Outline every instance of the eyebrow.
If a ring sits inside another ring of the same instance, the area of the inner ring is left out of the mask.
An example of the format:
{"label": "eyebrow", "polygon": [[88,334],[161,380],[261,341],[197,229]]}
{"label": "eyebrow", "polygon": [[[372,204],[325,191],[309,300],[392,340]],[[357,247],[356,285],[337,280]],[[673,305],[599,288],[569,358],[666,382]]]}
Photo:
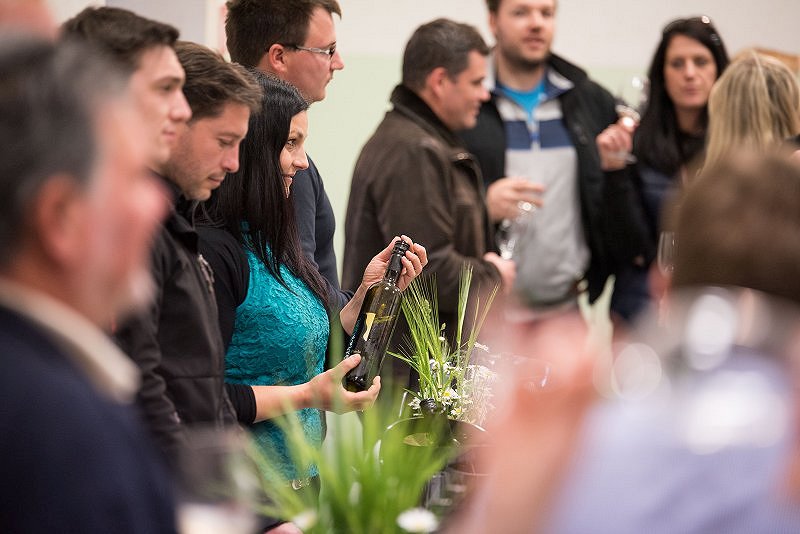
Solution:
{"label": "eyebrow", "polygon": [[156,79],[153,83],[158,84],[165,83],[176,84],[176,83],[181,85],[185,84],[185,77],[175,76],[171,75],[167,75]]}
{"label": "eyebrow", "polygon": [[223,131],[218,134],[217,137],[222,138],[241,139],[245,137],[247,135],[240,132],[228,131]]}
{"label": "eyebrow", "polygon": [[303,139],[306,137],[306,133],[300,130],[290,130],[289,135],[290,136],[294,135],[295,136],[299,138]]}

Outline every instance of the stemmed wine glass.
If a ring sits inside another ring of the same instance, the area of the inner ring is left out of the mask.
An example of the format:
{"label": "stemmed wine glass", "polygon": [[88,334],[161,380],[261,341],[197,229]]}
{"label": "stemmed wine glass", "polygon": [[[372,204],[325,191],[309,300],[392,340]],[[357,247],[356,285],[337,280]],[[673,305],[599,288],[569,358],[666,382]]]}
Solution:
{"label": "stemmed wine glass", "polygon": [[657,264],[660,271],[664,276],[671,276],[674,270],[674,262],[676,247],[675,233],[672,231],[662,231],[659,236],[659,239],[657,253]]}
{"label": "stemmed wine glass", "polygon": [[[620,87],[615,97],[616,101],[615,109],[623,124],[632,131],[637,127],[640,121],[642,113],[647,102],[649,83],[646,77],[640,76],[634,76],[625,81]],[[633,154],[627,153],[620,157],[624,158],[627,163],[636,163],[637,159]]]}
{"label": "stemmed wine glass", "polygon": [[501,258],[512,259],[516,246],[530,224],[532,215],[536,209],[535,205],[526,201],[522,201],[518,203],[519,212],[516,218],[512,219],[503,219],[499,226],[497,234],[497,243]]}

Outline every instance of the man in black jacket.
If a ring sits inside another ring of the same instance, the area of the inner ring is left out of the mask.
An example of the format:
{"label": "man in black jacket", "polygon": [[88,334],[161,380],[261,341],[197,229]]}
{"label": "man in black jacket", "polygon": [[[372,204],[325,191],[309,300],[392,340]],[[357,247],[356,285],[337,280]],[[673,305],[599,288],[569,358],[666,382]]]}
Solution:
{"label": "man in black jacket", "polygon": [[239,144],[247,132],[250,113],[260,108],[261,90],[242,67],[225,62],[222,57],[203,46],[190,43],[178,43],[175,50],[187,77],[183,91],[192,110],[192,119],[181,129],[175,147],[166,163],[154,169],[170,194],[172,209],[155,241],[152,257],[152,273],[156,281],[158,297],[147,313],[121,325],[116,334],[119,343],[141,368],[143,380],[139,400],[150,429],[168,456],[173,456],[181,445],[187,427],[199,425],[222,426],[236,422],[235,412],[225,391],[223,376],[225,351],[219,329],[211,268],[198,251],[198,238],[193,219],[197,201],[207,199],[228,173],[238,170]]}
{"label": "man in black jacket", "polygon": [[491,99],[483,105],[476,128],[462,133],[468,148],[478,159],[487,188],[487,207],[494,222],[515,219],[526,202],[540,207],[531,217],[514,252],[517,267],[516,292],[525,304],[536,310],[560,311],[575,308],[579,291],[588,285],[590,302],[598,297],[611,270],[604,240],[603,174],[600,168],[594,140],[597,134],[617,119],[613,96],[589,79],[584,71],[550,51],[555,25],[556,0],[487,0],[490,26],[496,38],[489,81]]}

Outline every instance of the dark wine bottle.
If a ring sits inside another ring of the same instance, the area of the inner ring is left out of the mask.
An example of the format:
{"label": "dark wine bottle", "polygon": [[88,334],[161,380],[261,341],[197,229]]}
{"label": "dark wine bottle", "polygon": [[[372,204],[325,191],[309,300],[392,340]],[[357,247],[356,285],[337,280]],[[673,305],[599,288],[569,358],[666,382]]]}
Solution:
{"label": "dark wine bottle", "polygon": [[343,379],[343,386],[347,391],[358,392],[368,389],[374,379],[379,373],[399,315],[402,292],[397,285],[402,267],[401,259],[409,248],[409,244],[402,240],[397,240],[394,245],[388,267],[383,279],[372,286],[367,290],[344,357],[356,354],[361,354],[361,360],[357,367],[348,372]]}

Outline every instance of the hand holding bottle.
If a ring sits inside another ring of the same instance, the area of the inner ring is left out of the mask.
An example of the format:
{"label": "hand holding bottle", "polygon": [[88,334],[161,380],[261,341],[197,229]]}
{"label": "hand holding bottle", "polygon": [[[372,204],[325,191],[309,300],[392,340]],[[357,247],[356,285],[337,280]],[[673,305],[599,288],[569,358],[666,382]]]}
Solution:
{"label": "hand holding bottle", "polygon": [[380,390],[380,377],[376,376],[367,390],[358,392],[352,392],[345,390],[342,384],[342,379],[346,373],[358,366],[361,360],[361,356],[357,354],[348,357],[341,361],[337,366],[314,377],[308,383],[312,398],[311,405],[327,411],[332,411],[339,414],[357,410],[363,410],[372,406]]}
{"label": "hand holding bottle", "polygon": [[345,359],[333,368],[317,375],[307,382],[296,385],[272,385],[268,386],[256,385],[251,386],[256,402],[256,415],[253,422],[258,422],[273,418],[299,409],[312,408],[344,413],[368,408],[373,404],[380,390],[380,380],[377,376],[364,391],[353,393],[345,390],[342,384],[342,377],[351,370],[358,366],[362,357],[357,355]]}
{"label": "hand holding bottle", "polygon": [[409,244],[409,249],[401,259],[403,269],[400,274],[397,285],[402,291],[406,288],[416,276],[420,274],[428,261],[425,247],[418,243],[414,243],[408,236],[403,235],[399,237],[392,238],[387,246],[374,257],[367,266],[362,279],[361,287],[365,289],[382,280],[389,264],[395,242],[400,239]]}
{"label": "hand holding bottle", "polygon": [[[406,237],[393,242],[385,272],[382,278],[365,290],[363,283],[357,292],[363,295],[360,309],[352,331],[345,355],[350,356],[358,353],[362,358],[358,366],[347,373],[343,381],[344,388],[352,392],[366,391],[379,373],[400,312],[402,290],[400,286],[402,272],[405,270],[408,283],[417,273],[416,268],[411,271],[402,262],[409,262],[407,255],[412,244]],[[427,262],[423,246],[421,253]]]}
{"label": "hand holding bottle", "polygon": [[395,242],[401,239],[409,244],[409,249],[401,259],[402,268],[397,284],[401,291],[407,287],[415,277],[419,275],[428,262],[427,253],[425,247],[419,243],[415,243],[406,235],[392,239],[389,244],[372,259],[366,268],[360,285],[353,297],[340,312],[339,316],[343,329],[350,335],[353,331],[360,310],[369,287],[381,281],[389,265]]}

